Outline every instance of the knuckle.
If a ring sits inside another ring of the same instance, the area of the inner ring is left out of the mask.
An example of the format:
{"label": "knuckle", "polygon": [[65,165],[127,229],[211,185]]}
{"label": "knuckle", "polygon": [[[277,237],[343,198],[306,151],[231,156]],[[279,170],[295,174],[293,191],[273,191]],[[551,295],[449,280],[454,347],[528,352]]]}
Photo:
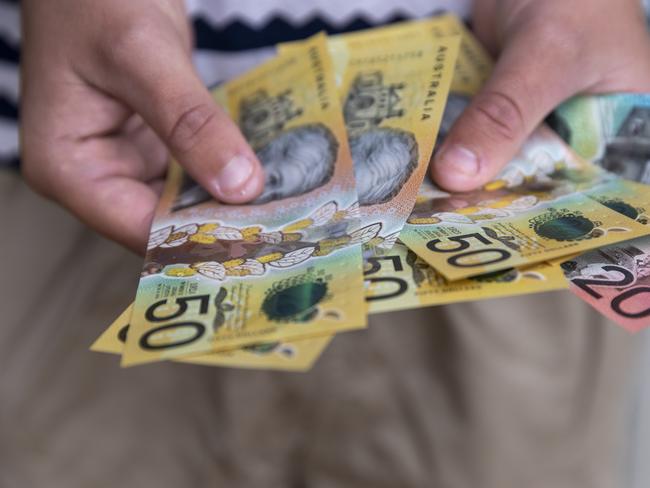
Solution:
{"label": "knuckle", "polygon": [[543,43],[556,44],[563,44],[570,40],[575,40],[574,37],[575,30],[569,28],[566,21],[557,18],[555,22],[537,21],[534,25],[534,30],[537,38]]}
{"label": "knuckle", "polygon": [[581,23],[561,17],[556,16],[551,19],[540,19],[531,25],[531,34],[535,39],[538,45],[547,53],[553,53],[549,59],[552,60],[554,65],[560,63],[564,64],[578,62],[582,56],[584,51],[583,47],[586,43],[584,31],[584,27]]}
{"label": "knuckle", "polygon": [[491,91],[481,95],[477,98],[475,108],[479,127],[483,130],[490,132],[495,132],[501,137],[509,141],[514,141],[518,139],[525,130],[525,125],[522,107],[515,99],[504,91]]}
{"label": "knuckle", "polygon": [[203,140],[207,138],[206,134],[212,124],[216,121],[219,116],[217,107],[209,103],[202,103],[183,109],[179,110],[179,115],[175,117],[172,127],[168,135],[167,141],[175,153],[185,154],[191,151]]}
{"label": "knuckle", "polygon": [[142,59],[142,54],[156,48],[155,46],[158,35],[159,28],[148,19],[141,17],[137,17],[132,19],[122,19],[106,33],[106,36],[102,38],[101,50],[108,62],[112,65],[123,67],[132,65]]}
{"label": "knuckle", "polygon": [[583,35],[581,31],[577,29],[573,30],[563,29],[562,31],[554,34],[552,39],[549,39],[547,44],[550,51],[556,53],[558,61],[564,66],[580,65],[584,63],[583,55],[586,54],[585,49],[585,43],[583,39]]}

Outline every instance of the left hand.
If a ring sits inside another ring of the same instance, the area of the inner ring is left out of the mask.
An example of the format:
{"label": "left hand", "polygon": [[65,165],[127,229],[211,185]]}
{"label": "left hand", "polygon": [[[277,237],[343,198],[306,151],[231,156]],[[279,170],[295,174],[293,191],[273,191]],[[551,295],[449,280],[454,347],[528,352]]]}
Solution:
{"label": "left hand", "polygon": [[466,191],[474,189],[491,180],[516,153],[527,137],[557,105],[576,94],[593,94],[613,92],[650,92],[650,40],[642,7],[639,0],[596,0],[476,0],[473,20],[477,36],[497,58],[497,63],[490,79],[457,121],[434,159],[431,170],[433,179],[442,187],[451,191]]}

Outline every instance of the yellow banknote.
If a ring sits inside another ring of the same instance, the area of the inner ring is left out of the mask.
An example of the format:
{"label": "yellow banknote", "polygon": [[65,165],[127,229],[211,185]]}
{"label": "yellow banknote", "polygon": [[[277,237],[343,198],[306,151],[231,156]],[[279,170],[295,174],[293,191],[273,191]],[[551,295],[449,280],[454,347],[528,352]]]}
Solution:
{"label": "yellow banknote", "polygon": [[[333,338],[326,336],[292,342],[275,342],[258,344],[234,350],[194,356],[175,360],[176,362],[209,366],[242,368],[251,369],[267,369],[289,371],[306,371],[310,369]],[[131,304],[102,334],[91,347],[92,351],[116,354],[122,354],[128,333],[130,319],[132,312]]]}
{"label": "yellow banknote", "polygon": [[[355,174],[362,224],[375,226],[378,232],[368,243],[368,247],[377,246],[390,247],[394,243],[412,208],[421,182],[428,167],[452,80],[460,39],[460,35],[449,35],[433,39],[430,24],[422,22],[409,22],[390,27],[357,32],[328,39],[328,48],[334,64],[355,170]],[[301,41],[283,45],[278,52],[290,52],[303,46]]]}
{"label": "yellow banknote", "polygon": [[612,181],[605,182],[586,192],[586,195],[594,199],[610,209],[623,215],[641,224],[650,225],[650,186],[648,185],[622,179],[612,179]]}
{"label": "yellow banknote", "polygon": [[483,46],[469,30],[460,18],[452,14],[445,14],[421,21],[435,38],[442,38],[451,35],[460,35],[461,41],[451,89],[453,93],[472,96],[478,92],[492,72],[493,63],[489,55]]}
{"label": "yellow banknote", "polygon": [[366,286],[366,299],[369,305],[369,313],[376,313],[460,302],[536,293],[568,288],[568,283],[560,266],[545,263],[520,270],[514,268],[490,274],[453,282],[449,282],[406,246],[398,241],[391,250],[376,250],[375,255],[367,260],[365,272]]}
{"label": "yellow banknote", "polygon": [[[333,61],[338,82],[342,82],[343,74],[349,62],[350,51],[345,46],[349,43],[373,43],[378,46],[392,44],[412,43],[417,39],[422,39],[421,47],[425,47],[432,38],[438,40],[443,38],[460,36],[459,56],[454,67],[454,74],[451,87],[451,92],[467,95],[473,95],[479,90],[491,72],[492,68],[492,63],[488,54],[480,43],[467,28],[461,19],[453,14],[444,14],[425,19],[400,22],[377,28],[367,29],[329,37],[328,44]],[[278,44],[278,52],[282,53],[298,47],[301,41]]]}
{"label": "yellow banknote", "polygon": [[131,327],[123,358],[123,366],[229,349],[262,342],[276,342],[323,335],[366,326],[360,246],[373,235],[360,226],[353,168],[340,107],[324,36],[315,36],[293,52],[270,61],[224,86],[227,108],[263,164],[266,177],[264,193],[249,206],[223,205],[205,198],[199,187],[175,163],[170,166],[167,183],[155,216],[139,287],[130,321]]}
{"label": "yellow banknote", "polygon": [[[449,280],[456,280],[513,267],[521,267],[648,234],[650,230],[645,226],[583,194],[585,188],[598,185],[598,177],[588,171],[571,171],[558,164],[559,169],[548,174],[541,172],[517,186],[489,186],[469,193],[447,194],[438,190],[427,196],[421,191],[419,200],[400,237],[415,252]],[[608,187],[606,183],[601,188],[605,193]]]}
{"label": "yellow banknote", "polygon": [[428,39],[426,43],[423,36],[412,36],[399,42],[367,40],[363,37],[336,44],[347,52],[347,63],[340,88],[345,122],[355,170],[356,185],[360,206],[361,224],[377,228],[377,234],[368,242],[368,246],[380,246],[390,248],[395,241],[414,205],[418,190],[427,170],[448,94],[458,47],[459,37],[449,37],[438,40]]}
{"label": "yellow banknote", "polygon": [[545,262],[553,266],[561,266],[564,262],[572,260],[579,256],[582,253],[572,253],[574,254],[570,254],[562,256],[558,258],[551,259]]}

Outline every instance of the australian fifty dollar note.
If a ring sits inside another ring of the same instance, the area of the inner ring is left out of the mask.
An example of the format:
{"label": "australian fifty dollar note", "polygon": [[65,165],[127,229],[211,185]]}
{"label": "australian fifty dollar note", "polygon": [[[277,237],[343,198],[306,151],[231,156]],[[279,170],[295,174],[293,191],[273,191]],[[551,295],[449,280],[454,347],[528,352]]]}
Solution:
{"label": "australian fifty dollar note", "polygon": [[390,250],[376,249],[374,255],[365,261],[366,296],[369,306],[369,314],[452,303],[543,292],[568,288],[568,284],[560,267],[556,265],[545,263],[522,269],[513,268],[454,282],[449,282],[406,246],[398,241]]}
{"label": "australian fifty dollar note", "polygon": [[[434,188],[429,194],[422,194],[400,237],[408,246],[448,279],[454,280],[507,268],[525,266],[648,234],[648,230],[644,225],[617,212],[584,194],[587,189],[600,184],[602,175],[582,166],[553,134],[539,129],[526,143],[519,156],[505,168],[502,178],[475,191],[451,195]],[[517,181],[521,176],[524,181],[511,187],[508,181]],[[606,193],[608,186],[616,183],[608,182],[600,188]]]}
{"label": "australian fifty dollar note", "polygon": [[251,205],[242,206],[221,205],[214,201],[193,201],[198,186],[175,163],[170,168],[167,183],[155,216],[142,275],[132,313],[123,366],[228,349],[251,344],[317,336],[366,326],[360,248],[368,234],[359,225],[354,173],[325,37],[319,35],[302,44],[301,48],[270,61],[226,85],[223,92],[229,114],[236,121],[263,164],[266,176],[264,193]]}
{"label": "australian fifty dollar note", "polygon": [[460,39],[457,35],[435,40],[424,30],[402,38],[399,29],[393,29],[394,35],[379,36],[380,32],[368,37],[359,34],[341,37],[330,47],[330,51],[344,51],[346,62],[339,89],[355,173],[356,186],[360,205],[360,217],[364,226],[377,229],[377,234],[367,242],[367,247],[381,246],[388,249],[393,245],[414,205],[417,193],[428,167],[450,87]]}
{"label": "australian fifty dollar note", "polygon": [[[290,342],[277,341],[257,344],[227,351],[191,356],[173,361],[195,365],[253,369],[266,369],[302,372],[310,369],[332,339],[330,335]],[[132,312],[132,304],[107,328],[91,347],[92,351],[109,353],[121,355],[128,336],[129,322]]]}
{"label": "australian fifty dollar note", "polygon": [[[355,172],[356,185],[360,206],[360,218],[372,238],[366,242],[366,247],[380,246],[389,249],[397,238],[414,204],[418,189],[428,167],[452,80],[461,36],[451,32],[438,39],[432,36],[427,24],[420,22],[405,22],[390,27],[370,29],[328,38],[328,49],[333,61]],[[278,51],[284,53],[302,48],[302,41],[280,45]]]}

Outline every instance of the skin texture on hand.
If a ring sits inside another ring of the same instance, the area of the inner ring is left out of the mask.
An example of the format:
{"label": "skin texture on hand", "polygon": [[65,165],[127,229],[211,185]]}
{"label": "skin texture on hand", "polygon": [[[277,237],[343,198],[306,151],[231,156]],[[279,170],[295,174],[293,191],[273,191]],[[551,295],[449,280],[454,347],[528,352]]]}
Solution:
{"label": "skin texture on hand", "polygon": [[642,8],[637,0],[475,0],[473,21],[476,34],[498,61],[494,71],[484,88],[472,101],[453,127],[434,159],[431,168],[432,177],[443,188],[453,191],[467,191],[489,182],[515,154],[529,135],[558,104],[574,95],[616,92],[650,92],[650,41]]}
{"label": "skin texture on hand", "polygon": [[150,224],[166,170],[169,152],[216,198],[227,203],[242,203],[253,199],[262,191],[264,176],[260,163],[236,126],[214,102],[196,73],[191,60],[192,38],[183,0],[112,0],[105,2],[90,0],[61,0],[55,1],[23,0],[23,33],[21,131],[22,165],[25,178],[40,193],[61,203],[87,224],[108,237],[142,253],[148,236]]}

